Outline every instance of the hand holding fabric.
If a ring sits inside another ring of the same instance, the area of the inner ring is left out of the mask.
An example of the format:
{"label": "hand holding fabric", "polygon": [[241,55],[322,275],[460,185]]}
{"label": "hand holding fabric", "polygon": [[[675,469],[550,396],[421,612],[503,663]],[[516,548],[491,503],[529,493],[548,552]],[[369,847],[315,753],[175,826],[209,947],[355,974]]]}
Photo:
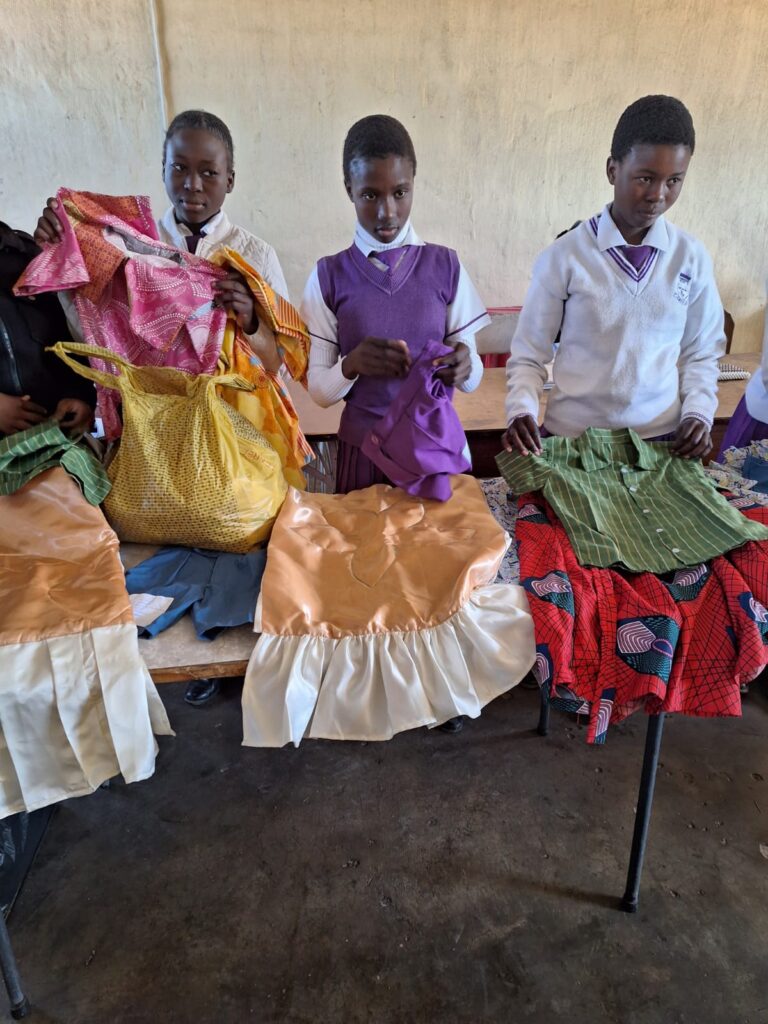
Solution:
{"label": "hand holding fabric", "polygon": [[342,373],[348,380],[360,376],[367,376],[391,378],[404,378],[408,373],[412,362],[407,343],[401,339],[387,339],[368,336],[343,359],[342,366]]}
{"label": "hand holding fabric", "polygon": [[694,418],[686,418],[680,424],[670,445],[670,451],[680,457],[690,459],[705,457],[712,449],[712,442],[709,428],[706,423]]}
{"label": "hand holding fabric", "polygon": [[503,446],[506,451],[523,455],[535,454],[539,456],[542,452],[541,441],[538,426],[533,416],[529,415],[524,415],[513,420],[502,437]]}
{"label": "hand holding fabric", "polygon": [[47,418],[47,411],[43,407],[32,401],[28,395],[22,396],[15,396],[0,394],[0,434],[10,434],[25,430],[42,422]]}
{"label": "hand holding fabric", "polygon": [[259,322],[256,314],[253,296],[242,274],[235,270],[230,270],[224,277],[213,282],[213,287],[216,303],[233,315],[241,328],[248,334],[254,334],[258,330]]}
{"label": "hand holding fabric", "polygon": [[435,375],[447,386],[457,387],[464,383],[470,376],[472,367],[470,350],[466,344],[459,342],[454,346],[454,352],[435,360],[433,365],[440,368]]}
{"label": "hand holding fabric", "polygon": [[79,399],[71,398],[66,398],[59,401],[52,417],[60,424],[62,429],[71,434],[81,434],[90,429],[93,423],[93,409],[85,402]]}
{"label": "hand holding fabric", "polygon": [[50,196],[37,223],[33,236],[36,243],[41,246],[47,243],[54,243],[60,241],[63,237],[63,229],[56,211],[59,206],[59,200]]}

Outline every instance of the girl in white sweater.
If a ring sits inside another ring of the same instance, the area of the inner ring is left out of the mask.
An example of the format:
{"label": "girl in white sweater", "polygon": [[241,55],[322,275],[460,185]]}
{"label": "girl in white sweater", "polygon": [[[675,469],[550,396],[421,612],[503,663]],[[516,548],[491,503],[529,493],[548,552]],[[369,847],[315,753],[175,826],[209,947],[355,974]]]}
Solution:
{"label": "girl in white sweater", "polygon": [[541,452],[538,423],[539,401],[558,331],[560,338],[542,433],[576,437],[589,427],[631,428],[644,439],[671,440],[671,450],[682,457],[701,458],[711,449],[710,431],[716,408],[717,360],[724,350],[723,310],[714,278],[711,260],[701,243],[663,218],[680,193],[696,141],[691,115],[680,101],[668,96],[647,96],[624,110],[615,130],[606,174],[614,189],[613,201],[603,211],[556,240],[537,259],[507,364],[507,384],[505,449],[525,454]]}

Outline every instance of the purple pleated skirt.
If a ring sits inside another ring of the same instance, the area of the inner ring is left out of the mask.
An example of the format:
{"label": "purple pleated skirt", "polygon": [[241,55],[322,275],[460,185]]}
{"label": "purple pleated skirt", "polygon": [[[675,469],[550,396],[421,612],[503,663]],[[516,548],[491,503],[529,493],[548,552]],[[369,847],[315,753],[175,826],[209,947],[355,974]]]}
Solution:
{"label": "purple pleated skirt", "polygon": [[344,494],[354,490],[363,489],[378,483],[390,484],[391,482],[377,466],[363,454],[361,448],[339,439],[337,444],[336,483],[335,488],[337,493]]}
{"label": "purple pleated skirt", "polygon": [[768,438],[768,424],[753,418],[748,411],[745,397],[742,397],[727,427],[716,461],[721,462],[725,450],[730,447],[744,447],[753,441],[764,440]]}

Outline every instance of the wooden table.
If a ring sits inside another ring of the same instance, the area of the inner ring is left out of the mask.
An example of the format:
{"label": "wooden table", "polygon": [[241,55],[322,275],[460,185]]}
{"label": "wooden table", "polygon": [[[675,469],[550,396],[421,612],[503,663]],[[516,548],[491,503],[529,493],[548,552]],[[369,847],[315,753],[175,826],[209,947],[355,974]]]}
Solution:
{"label": "wooden table", "polygon": [[[179,622],[156,638],[139,640],[140,650],[155,683],[187,681],[193,679],[244,675],[257,637],[250,626],[226,629],[212,642],[201,641],[196,638],[190,615],[185,615]],[[473,394],[455,393],[455,404],[468,438],[473,458],[474,472],[477,477],[498,476],[494,456],[500,451],[500,436],[505,428],[504,401],[506,390],[505,369],[486,369],[481,385]],[[298,411],[302,428],[310,441],[336,438],[342,408],[340,404],[326,410],[316,405],[302,387],[290,383],[289,388]],[[720,383],[718,407],[713,434],[717,448],[726,426],[744,391],[745,381]],[[120,548],[124,562],[128,568],[147,557],[156,549],[148,546],[125,544]],[[761,362],[758,354],[728,355],[727,361],[753,372]],[[545,393],[542,411],[546,402]]]}
{"label": "wooden table", "polygon": [[[177,623],[154,638],[139,640],[139,649],[155,683],[180,682],[194,679],[215,678],[244,675],[257,638],[251,625],[225,629],[212,642],[197,639],[190,614],[185,614]],[[152,546],[123,543],[120,550],[124,565],[129,568],[151,556],[158,548]]]}
{"label": "wooden table", "polygon": [[[474,475],[480,478],[498,476],[494,457],[501,450],[500,437],[506,427],[504,404],[506,392],[505,368],[485,369],[481,385],[472,393],[455,392],[454,403],[466,433],[472,455]],[[336,437],[338,429],[343,403],[324,409],[314,403],[304,388],[292,382],[289,387],[304,432],[310,440],[326,440]],[[746,380],[721,382],[718,393],[719,402],[712,433],[715,453],[719,447],[726,427],[744,391]],[[759,353],[728,354],[725,360],[752,373],[759,367],[761,357]],[[546,407],[547,393],[544,392],[541,410],[542,417]]]}

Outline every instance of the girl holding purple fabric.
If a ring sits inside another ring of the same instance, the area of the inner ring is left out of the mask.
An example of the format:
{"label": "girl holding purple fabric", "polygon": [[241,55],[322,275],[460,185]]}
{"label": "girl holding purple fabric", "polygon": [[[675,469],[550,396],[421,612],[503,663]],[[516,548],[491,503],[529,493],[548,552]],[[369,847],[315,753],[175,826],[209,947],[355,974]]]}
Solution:
{"label": "girl holding purple fabric", "polygon": [[318,404],[327,407],[343,399],[346,403],[339,431],[336,489],[341,494],[388,480],[360,449],[369,429],[387,413],[412,365],[429,342],[444,341],[454,352],[435,360],[442,383],[467,392],[476,389],[483,374],[473,336],[491,320],[477,292],[454,250],[421,241],[410,223],[416,165],[414,146],[405,128],[391,116],[371,115],[353,125],[344,142],[343,171],[345,188],[358,216],[353,243],[348,249],[320,260],[309,278],[300,308],[312,338],[308,376],[309,393]]}

